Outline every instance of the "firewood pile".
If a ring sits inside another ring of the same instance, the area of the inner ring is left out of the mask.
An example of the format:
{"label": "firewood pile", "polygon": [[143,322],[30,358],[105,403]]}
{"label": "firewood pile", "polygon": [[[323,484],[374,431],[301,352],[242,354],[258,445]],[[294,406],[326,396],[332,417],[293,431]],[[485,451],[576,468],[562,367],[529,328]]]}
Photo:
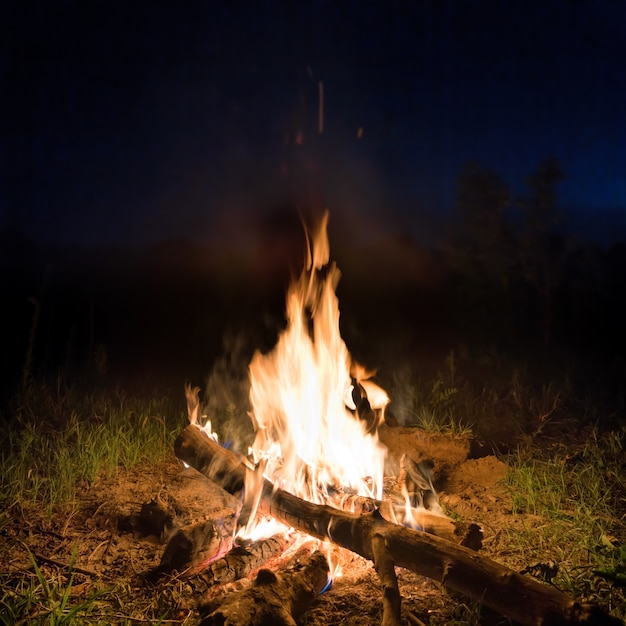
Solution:
{"label": "firewood pile", "polygon": [[[183,579],[198,597],[202,626],[224,625],[296,624],[323,590],[330,587],[328,551],[350,551],[372,562],[380,580],[382,620],[384,626],[402,625],[400,596],[396,570],[402,568],[439,582],[454,597],[470,598],[517,624],[620,624],[594,605],[581,603],[550,586],[516,572],[481,554],[482,532],[476,524],[454,521],[441,514],[422,507],[414,510],[422,528],[409,528],[399,523],[394,491],[379,502],[360,497],[349,499],[353,511],[307,502],[264,480],[257,515],[270,517],[289,527],[292,531],[237,545],[232,540],[239,511],[234,510],[230,516],[196,521],[171,533],[159,567],[150,573],[152,577],[176,576]],[[195,425],[189,425],[180,434],[175,444],[175,455],[230,494],[241,498],[247,469],[245,461],[213,440]],[[414,461],[405,457],[397,480],[404,480],[424,495]],[[241,579],[250,579],[249,584],[227,591],[231,583]]]}

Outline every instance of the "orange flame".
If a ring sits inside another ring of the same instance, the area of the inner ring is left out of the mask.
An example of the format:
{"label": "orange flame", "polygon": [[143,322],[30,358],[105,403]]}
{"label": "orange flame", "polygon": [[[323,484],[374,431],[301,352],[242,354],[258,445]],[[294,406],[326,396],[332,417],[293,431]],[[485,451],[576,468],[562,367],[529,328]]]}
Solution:
{"label": "orange flame", "polygon": [[[375,429],[367,429],[353,412],[351,365],[351,357],[340,333],[338,300],[335,292],[340,276],[339,268],[331,261],[327,232],[328,213],[325,214],[318,228],[308,239],[308,256],[305,270],[289,287],[286,299],[287,325],[271,353],[255,352],[249,367],[251,416],[257,435],[250,450],[251,460],[275,485],[312,502],[329,504],[329,488],[381,499],[386,448],[380,443]],[[370,375],[358,366],[353,368],[355,378],[368,398],[373,409],[383,411],[389,400],[385,392],[368,379]],[[251,479],[246,489],[256,489]],[[255,495],[247,493],[246,498],[253,499]]]}

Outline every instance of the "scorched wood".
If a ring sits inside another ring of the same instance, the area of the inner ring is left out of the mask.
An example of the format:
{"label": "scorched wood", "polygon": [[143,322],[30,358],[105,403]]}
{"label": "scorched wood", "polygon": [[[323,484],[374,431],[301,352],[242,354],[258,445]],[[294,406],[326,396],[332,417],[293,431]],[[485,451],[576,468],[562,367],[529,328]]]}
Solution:
{"label": "scorched wood", "polygon": [[190,575],[196,572],[205,563],[215,559],[224,554],[231,548],[233,530],[236,522],[234,515],[227,518],[218,520],[206,519],[179,528],[170,538],[161,559],[159,567],[153,572],[153,576],[176,571],[180,573],[185,571]]}
{"label": "scorched wood", "polygon": [[228,583],[247,576],[264,566],[268,560],[281,554],[287,549],[290,543],[284,535],[278,535],[273,537],[255,542],[247,546],[237,546],[222,557],[208,564],[201,570],[186,579],[187,584],[197,593],[204,594],[215,585]]}
{"label": "scorched wood", "polygon": [[230,594],[222,601],[217,609],[211,611],[203,620],[200,626],[265,626],[269,624],[276,626],[296,626],[296,619],[305,612],[327,583],[328,567],[326,559],[320,552],[315,552],[302,567],[278,575],[267,569],[260,570],[254,583],[250,588]]}
{"label": "scorched wood", "polygon": [[[465,547],[425,532],[410,529],[384,520],[379,511],[360,515],[340,511],[329,506],[312,504],[278,488],[266,480],[263,485],[259,508],[262,513],[268,514],[294,528],[322,540],[329,540],[374,562],[386,573],[389,588],[393,591],[394,583],[390,576],[388,562],[441,582],[448,589],[468,597],[521,624],[548,626],[583,624],[621,624],[620,620],[610,617],[594,605],[582,604],[553,588],[518,573]],[[240,494],[244,488],[245,466],[233,453],[220,446],[193,424],[183,430],[175,442],[175,455],[234,495]],[[392,598],[388,608],[390,614],[397,614],[396,602]]]}

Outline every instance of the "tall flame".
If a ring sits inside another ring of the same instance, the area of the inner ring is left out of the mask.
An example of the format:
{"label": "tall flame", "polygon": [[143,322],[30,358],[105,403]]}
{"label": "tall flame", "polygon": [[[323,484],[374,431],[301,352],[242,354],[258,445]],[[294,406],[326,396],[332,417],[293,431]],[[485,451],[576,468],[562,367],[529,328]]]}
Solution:
{"label": "tall flame", "polygon": [[[273,350],[266,354],[256,351],[249,366],[251,414],[256,434],[250,453],[253,462],[275,485],[312,502],[329,504],[329,494],[338,490],[380,499],[382,495],[386,448],[379,442],[376,430],[366,426],[354,412],[352,368],[361,392],[367,393],[370,406],[381,416],[389,400],[385,392],[371,381],[364,369],[353,366],[349,352],[340,334],[338,300],[335,292],[341,274],[333,261],[329,263],[330,253],[327,231],[327,211],[315,232],[307,233],[308,255],[306,266],[298,278],[289,287],[286,298],[287,325]],[[249,482],[245,499],[254,499],[254,481]]]}

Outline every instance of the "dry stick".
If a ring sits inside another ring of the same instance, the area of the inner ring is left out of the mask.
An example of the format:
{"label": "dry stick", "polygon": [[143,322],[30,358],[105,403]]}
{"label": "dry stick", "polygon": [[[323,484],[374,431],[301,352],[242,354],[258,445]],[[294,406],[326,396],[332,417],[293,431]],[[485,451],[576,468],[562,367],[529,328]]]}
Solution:
{"label": "dry stick", "polygon": [[[270,515],[292,527],[322,540],[327,539],[372,561],[376,562],[374,546],[378,549],[382,540],[390,559],[395,565],[441,582],[448,589],[464,595],[521,624],[551,626],[582,624],[623,625],[621,621],[608,615],[595,605],[580,603],[554,588],[522,575],[465,547],[433,535],[391,523],[382,518],[379,512],[357,515],[337,510],[325,505],[315,505],[275,487],[268,481],[264,481],[259,511]],[[221,447],[195,426],[190,425],[181,432],[175,443],[176,456],[234,495],[243,491],[245,470],[243,465],[233,453]],[[382,570],[387,571],[385,564],[378,559]]]}
{"label": "dry stick", "polygon": [[96,572],[54,559],[44,556],[38,553],[33,553],[33,556],[36,561],[41,561],[57,567],[71,571],[80,574],[91,577],[100,577],[100,575]]}
{"label": "dry stick", "polygon": [[410,611],[406,611],[406,615],[409,620],[410,621],[417,626],[426,626],[422,620],[421,620],[411,612]]}
{"label": "dry stick", "polygon": [[387,548],[385,540],[382,536],[378,535],[372,539],[372,549],[374,565],[382,585],[383,595],[383,609],[382,626],[401,626],[401,601],[397,578],[395,572],[395,565]]}

